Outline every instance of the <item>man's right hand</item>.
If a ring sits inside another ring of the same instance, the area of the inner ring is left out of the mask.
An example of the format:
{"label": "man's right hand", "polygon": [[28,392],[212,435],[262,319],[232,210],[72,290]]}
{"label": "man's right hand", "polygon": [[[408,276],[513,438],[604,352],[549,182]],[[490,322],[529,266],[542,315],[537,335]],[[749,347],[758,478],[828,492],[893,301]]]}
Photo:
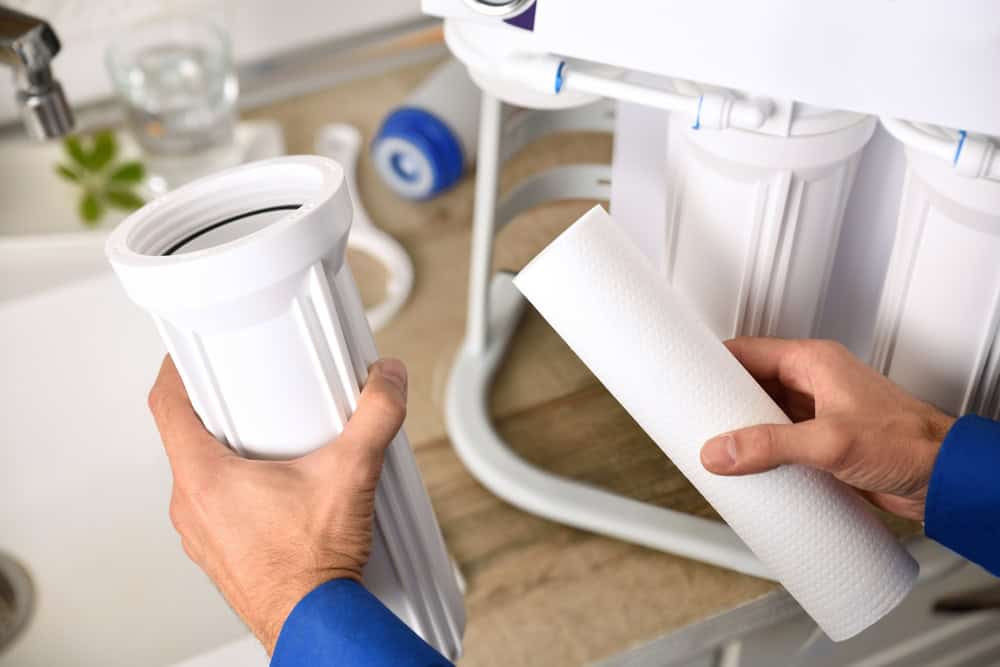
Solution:
{"label": "man's right hand", "polygon": [[726,342],[727,347],[774,399],[795,424],[759,425],[716,436],[705,444],[700,455],[706,470],[721,475],[741,475],[765,471],[783,464],[798,463],[825,470],[862,492],[869,500],[882,509],[910,519],[922,520],[931,473],[940,445],[955,419],[909,394],[856,358],[845,347],[832,341],[741,337]]}

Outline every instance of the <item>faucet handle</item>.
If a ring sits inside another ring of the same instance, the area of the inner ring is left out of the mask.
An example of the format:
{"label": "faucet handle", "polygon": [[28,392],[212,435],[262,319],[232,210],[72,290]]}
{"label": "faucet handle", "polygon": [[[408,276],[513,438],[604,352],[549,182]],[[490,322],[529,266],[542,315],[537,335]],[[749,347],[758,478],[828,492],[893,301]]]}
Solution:
{"label": "faucet handle", "polygon": [[52,58],[61,50],[61,44],[55,32],[48,23],[41,19],[0,6],[0,62],[14,68],[18,102],[25,127],[30,136],[36,139],[44,139],[63,136],[73,128],[73,116],[60,84],[52,75],[50,67]]}
{"label": "faucet handle", "polygon": [[47,22],[39,18],[0,6],[0,61],[8,65],[29,70],[47,70],[52,58],[61,50],[61,44],[55,32]]}

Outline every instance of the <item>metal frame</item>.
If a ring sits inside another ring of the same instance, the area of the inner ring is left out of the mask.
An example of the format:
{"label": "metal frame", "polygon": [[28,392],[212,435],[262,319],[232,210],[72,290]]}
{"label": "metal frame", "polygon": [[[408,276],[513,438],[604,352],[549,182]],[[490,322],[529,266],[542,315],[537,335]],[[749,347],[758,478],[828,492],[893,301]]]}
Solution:
{"label": "metal frame", "polygon": [[[517,214],[542,202],[562,199],[589,198],[603,200],[610,199],[610,165],[581,165],[555,168],[534,176],[518,186],[502,200],[498,200],[499,172],[509,147],[503,101],[484,90],[481,109],[466,334],[449,378],[446,399],[446,422],[449,436],[460,458],[472,474],[496,495],[527,511],[561,523],[724,567],[750,575],[770,579],[771,575],[728,526],[718,522],[648,504],[552,474],[522,459],[497,435],[487,408],[490,385],[526,304],[507,274],[490,275],[496,234]],[[549,120],[536,124],[544,130],[520,132],[522,142],[550,132],[581,128],[579,123]],[[548,115],[550,119],[581,114],[583,109],[554,112],[532,111],[524,113]]]}

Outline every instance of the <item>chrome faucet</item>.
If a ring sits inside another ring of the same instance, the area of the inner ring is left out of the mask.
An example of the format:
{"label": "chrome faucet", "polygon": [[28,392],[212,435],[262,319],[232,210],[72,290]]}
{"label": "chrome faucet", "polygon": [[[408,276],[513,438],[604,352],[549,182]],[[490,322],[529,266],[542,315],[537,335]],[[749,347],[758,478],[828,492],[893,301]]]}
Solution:
{"label": "chrome faucet", "polygon": [[17,100],[25,127],[29,135],[39,140],[63,136],[73,128],[73,116],[60,84],[53,76],[50,67],[51,61],[62,47],[53,29],[44,20],[0,6],[0,64],[7,64],[13,69]]}

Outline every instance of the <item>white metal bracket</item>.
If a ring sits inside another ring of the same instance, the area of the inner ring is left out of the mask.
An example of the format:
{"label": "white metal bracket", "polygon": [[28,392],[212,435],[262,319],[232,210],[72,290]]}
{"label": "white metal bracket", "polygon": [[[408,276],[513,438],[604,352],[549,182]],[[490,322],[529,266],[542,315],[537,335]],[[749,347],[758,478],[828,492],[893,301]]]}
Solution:
{"label": "white metal bracket", "polygon": [[[487,407],[490,385],[526,304],[508,274],[500,273],[490,279],[493,241],[500,229],[521,212],[546,201],[583,198],[601,200],[610,199],[610,165],[578,165],[558,167],[536,175],[517,186],[502,200],[497,202],[497,177],[502,160],[501,145],[510,146],[504,130],[517,128],[518,144],[546,133],[586,127],[614,129],[599,106],[563,112],[527,112],[545,120],[529,130],[530,117],[522,117],[516,124],[504,123],[503,102],[484,91],[482,108],[470,283],[470,297],[466,339],[457,356],[447,385],[446,420],[449,436],[462,462],[479,481],[500,497],[525,510],[565,524],[732,569],[753,576],[771,578],[765,568],[728,526],[722,523],[641,502],[547,472],[520,458],[496,433]],[[518,146],[504,149],[503,156],[512,154]]]}

